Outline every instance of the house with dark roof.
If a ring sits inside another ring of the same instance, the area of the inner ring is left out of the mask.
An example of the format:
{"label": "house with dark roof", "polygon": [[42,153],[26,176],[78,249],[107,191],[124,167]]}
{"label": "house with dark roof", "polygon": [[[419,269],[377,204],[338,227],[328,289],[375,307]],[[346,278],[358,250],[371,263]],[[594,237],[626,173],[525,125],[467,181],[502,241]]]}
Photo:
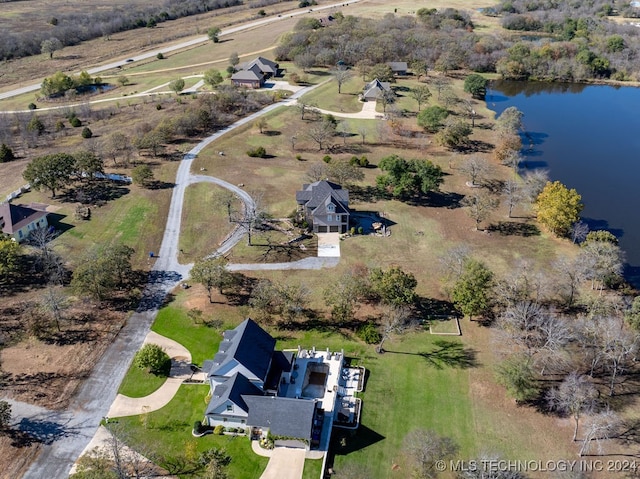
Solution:
{"label": "house with dark roof", "polygon": [[296,200],[299,208],[304,214],[309,224],[313,224],[313,231],[316,233],[325,233],[329,232],[342,233],[346,233],[349,226],[349,192],[337,184],[326,180],[322,180],[309,184],[303,184],[302,190],[296,192]]}
{"label": "house with dark roof", "polygon": [[276,436],[296,438],[311,440],[313,422],[316,412],[317,400],[301,399],[273,396],[245,396],[244,400],[249,405],[249,415],[247,423],[256,428],[260,428],[263,435],[270,433]]}
{"label": "house with dark roof", "polygon": [[278,75],[279,67],[277,63],[260,56],[249,62],[242,63],[237,66],[237,71],[231,77],[232,84],[238,86],[242,86],[255,89],[263,86],[265,81],[269,78]]}
{"label": "house with dark roof", "polygon": [[251,319],[247,319],[234,329],[225,331],[217,353],[212,360],[206,363],[210,366],[208,377],[213,392],[216,385],[237,373],[241,374],[258,387],[262,388],[266,381],[274,354],[275,340],[255,322]]}
{"label": "house with dark roof", "polygon": [[264,438],[270,434],[285,441],[288,447],[302,447],[328,450],[334,419],[337,427],[345,427],[339,424],[345,414],[354,417],[348,428],[355,429],[359,420],[360,399],[355,398],[355,391],[362,391],[349,384],[350,368],[344,368],[344,352],[304,350],[299,347],[297,351],[275,351],[275,340],[251,319],[247,319],[234,329],[225,331],[219,350],[213,360],[205,361],[203,368],[208,374],[210,385],[210,398],[206,408],[203,423],[210,427],[221,425],[227,428],[250,429],[252,438]]}
{"label": "house with dark roof", "polygon": [[387,64],[391,69],[394,75],[402,76],[406,76],[407,74],[408,66],[407,62],[401,62],[395,61],[397,62],[387,62]]}
{"label": "house with dark roof", "polygon": [[384,94],[393,93],[389,82],[382,82],[376,78],[370,82],[366,84],[363,89],[362,98],[367,101],[376,101],[382,98]]}
{"label": "house with dark roof", "polygon": [[261,395],[263,391],[242,374],[237,372],[230,377],[216,384],[211,393],[211,397],[208,404],[204,415],[209,418],[214,418],[217,422],[229,427],[246,427],[249,409],[244,397],[249,397],[253,395]]}
{"label": "house with dark roof", "polygon": [[48,225],[46,205],[14,205],[10,203],[0,204],[0,228],[3,233],[8,235],[18,242],[21,242],[27,239],[31,232],[39,228],[46,228]]}

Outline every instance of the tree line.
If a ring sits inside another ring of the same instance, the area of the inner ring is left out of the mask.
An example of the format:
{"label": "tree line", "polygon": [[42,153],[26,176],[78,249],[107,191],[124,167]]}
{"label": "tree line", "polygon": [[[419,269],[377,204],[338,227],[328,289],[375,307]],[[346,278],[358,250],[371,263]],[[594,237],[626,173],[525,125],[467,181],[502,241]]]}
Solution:
{"label": "tree line", "polygon": [[508,13],[520,11],[504,2],[504,6],[486,10],[486,14],[501,15],[506,28],[517,28],[508,22],[511,15],[520,15],[526,18],[539,16],[548,18],[548,31],[540,30],[545,36],[539,39],[528,40],[518,36],[495,34],[488,35],[476,33],[467,13],[453,9],[419,9],[415,16],[399,16],[388,14],[378,20],[336,14],[334,23],[323,28],[315,19],[301,19],[292,32],[286,35],[276,50],[276,59],[292,61],[305,70],[314,66],[333,67],[339,62],[356,67],[366,80],[379,76],[380,66],[391,61],[407,61],[417,76],[426,75],[430,69],[445,72],[462,69],[480,72],[498,72],[505,78],[574,81],[611,77],[618,80],[632,80],[638,78],[638,69],[633,60],[640,52],[640,34],[635,27],[611,22],[605,14],[596,15],[599,7],[604,8],[605,2],[588,2],[588,6],[576,10],[571,2],[554,2],[522,2],[523,13]]}
{"label": "tree line", "polygon": [[106,37],[122,31],[155,26],[159,23],[184,17],[199,14],[218,9],[242,5],[243,0],[166,0],[162,2],[145,3],[135,3],[125,6],[120,6],[105,10],[91,8],[81,12],[76,10],[72,13],[51,12],[48,29],[12,31],[8,29],[0,30],[0,59],[5,60],[40,54],[44,41],[57,41],[62,46],[69,46],[100,37]]}

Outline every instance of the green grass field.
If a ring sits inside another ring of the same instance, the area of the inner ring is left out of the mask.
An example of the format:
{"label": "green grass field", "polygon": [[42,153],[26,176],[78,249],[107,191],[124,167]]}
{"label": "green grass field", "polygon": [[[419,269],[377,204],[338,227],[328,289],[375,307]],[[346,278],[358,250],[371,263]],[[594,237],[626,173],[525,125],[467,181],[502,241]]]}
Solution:
{"label": "green grass field", "polygon": [[122,383],[121,384],[118,393],[133,398],[140,398],[151,394],[161,387],[167,379],[166,376],[152,374],[138,367],[132,363],[129,368]]}
{"label": "green grass field", "polygon": [[209,385],[183,385],[171,402],[161,409],[142,416],[130,416],[116,419],[131,438],[130,445],[135,449],[150,450],[166,458],[176,457],[192,450],[199,452],[212,448],[223,448],[233,458],[227,470],[234,479],[257,479],[266,466],[268,459],[257,455],[252,452],[249,440],[245,437],[207,435],[200,438],[194,438],[191,433],[195,421],[202,419],[206,405],[205,398],[209,390]]}

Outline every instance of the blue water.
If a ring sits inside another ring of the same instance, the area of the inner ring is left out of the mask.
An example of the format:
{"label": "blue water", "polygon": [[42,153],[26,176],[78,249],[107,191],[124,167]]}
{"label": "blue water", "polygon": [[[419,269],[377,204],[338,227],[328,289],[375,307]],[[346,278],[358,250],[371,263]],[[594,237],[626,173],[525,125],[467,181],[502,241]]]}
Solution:
{"label": "blue water", "polygon": [[617,236],[626,255],[625,277],[638,288],[640,281],[640,89],[631,87],[591,86],[566,84],[493,82],[486,98],[487,104],[498,115],[508,107],[514,106],[524,113],[523,155],[525,159],[524,168],[548,168],[551,180],[557,180],[581,194],[585,207],[582,213],[583,220],[589,224],[591,230],[606,229]]}

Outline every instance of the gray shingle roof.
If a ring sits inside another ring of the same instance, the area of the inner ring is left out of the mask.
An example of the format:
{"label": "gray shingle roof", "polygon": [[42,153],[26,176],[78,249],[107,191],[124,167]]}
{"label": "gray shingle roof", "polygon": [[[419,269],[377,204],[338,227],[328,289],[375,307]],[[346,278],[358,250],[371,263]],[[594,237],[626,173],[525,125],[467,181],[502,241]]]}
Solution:
{"label": "gray shingle roof", "polygon": [[323,204],[327,197],[332,196],[339,202],[343,204],[348,204],[349,198],[349,192],[337,184],[326,180],[322,180],[309,184],[303,184],[303,189],[296,192],[296,199],[299,204],[303,204],[310,210],[312,210]]}
{"label": "gray shingle roof", "polygon": [[277,63],[263,57],[259,56],[254,59],[248,62],[242,63],[237,66],[239,70],[248,70],[257,67],[261,73],[268,73],[272,75],[276,75],[279,66]]}
{"label": "gray shingle roof", "polygon": [[376,78],[365,86],[363,96],[366,98],[380,98],[383,92],[388,91],[392,91],[389,82],[381,82]]}
{"label": "gray shingle roof", "polygon": [[273,396],[244,396],[245,401],[249,408],[248,425],[269,428],[272,434],[309,440],[310,438],[316,402],[314,400],[286,398]]}
{"label": "gray shingle roof", "polygon": [[256,65],[253,65],[247,69],[238,71],[232,75],[231,79],[236,81],[240,80],[249,81],[261,81],[263,77],[261,70],[260,72],[260,67]]}
{"label": "gray shingle roof", "polygon": [[399,72],[404,72],[408,69],[408,65],[407,62],[387,62],[387,64],[392,70],[392,71],[396,72],[401,71]]}
{"label": "gray shingle roof", "polygon": [[[348,210],[341,204],[340,200],[336,197],[335,192],[331,192],[331,194],[325,198],[325,200],[312,211],[312,215],[341,214],[349,214]],[[329,204],[333,204],[335,207],[334,211],[330,213],[327,208]]]}
{"label": "gray shingle roof", "polygon": [[205,413],[206,414],[213,414],[217,408],[222,405],[228,400],[230,400],[239,407],[246,412],[250,410],[242,396],[258,395],[262,395],[262,391],[252,383],[242,374],[236,373],[223,383],[216,386],[213,392]]}
{"label": "gray shingle roof", "polygon": [[209,372],[209,376],[219,376],[216,371],[222,368],[230,361],[234,360],[241,364],[262,381],[266,378],[273,353],[276,341],[253,320],[249,318],[244,321],[233,330],[223,332],[223,340],[220,344],[218,352],[214,358],[212,367]]}

